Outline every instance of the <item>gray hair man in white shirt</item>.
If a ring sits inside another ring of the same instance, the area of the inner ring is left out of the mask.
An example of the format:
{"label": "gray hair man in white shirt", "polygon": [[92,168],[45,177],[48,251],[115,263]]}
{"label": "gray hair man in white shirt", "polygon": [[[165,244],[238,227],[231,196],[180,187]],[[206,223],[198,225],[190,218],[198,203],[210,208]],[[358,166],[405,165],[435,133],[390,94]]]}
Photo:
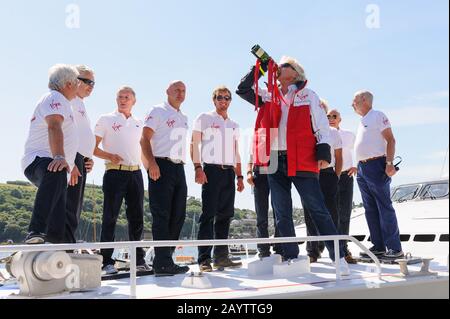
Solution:
{"label": "gray hair man in white shirt", "polygon": [[38,188],[35,200],[28,234],[25,240],[26,244],[41,244],[45,242],[62,243],[64,239],[64,234],[66,215],[65,211],[68,174],[72,171],[78,146],[78,137],[70,103],[77,95],[78,85],[78,72],[73,66],[59,64],[52,67],[49,72],[49,92],[43,96],[37,105],[30,122],[29,134],[25,146],[25,153],[22,160],[22,168],[26,177]]}
{"label": "gray hair man in white shirt", "polygon": [[79,136],[79,147],[76,155],[74,168],[71,174],[67,191],[66,208],[66,219],[65,242],[70,243],[76,243],[76,238],[75,234],[79,224],[83,204],[85,187],[88,173],[92,171],[94,163],[92,159],[95,146],[96,139],[91,127],[91,123],[83,100],[91,95],[95,85],[95,78],[94,71],[85,65],[77,65],[76,68],[79,73],[78,79],[79,84],[76,98],[71,101],[74,119],[76,123]]}

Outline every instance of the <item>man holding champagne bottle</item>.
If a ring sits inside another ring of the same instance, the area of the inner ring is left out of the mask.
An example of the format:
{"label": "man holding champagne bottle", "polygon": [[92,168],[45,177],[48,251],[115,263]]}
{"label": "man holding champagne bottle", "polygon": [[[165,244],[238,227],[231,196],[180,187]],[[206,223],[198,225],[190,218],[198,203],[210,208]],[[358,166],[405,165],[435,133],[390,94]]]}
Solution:
{"label": "man holding champagne bottle", "polygon": [[[321,192],[318,177],[320,169],[328,166],[331,161],[329,134],[329,125],[326,114],[320,106],[320,100],[317,94],[306,86],[307,81],[303,67],[294,59],[289,57],[283,57],[278,65],[259,47],[255,46],[251,51],[259,58],[259,62],[242,80],[236,93],[247,101],[255,105],[258,109],[258,117],[255,130],[254,154],[264,154],[266,150],[270,148],[270,161],[278,164],[273,174],[269,174],[268,178],[277,225],[281,237],[295,237],[295,232],[292,214],[292,201],[291,188],[293,183],[305,206],[310,212],[320,235],[334,235],[338,234]],[[296,259],[299,253],[298,245],[294,243],[283,244],[283,258],[287,260]],[[340,275],[349,275],[350,271],[344,257],[343,245],[340,243]],[[269,82],[268,89],[257,89],[257,81],[265,70],[269,70]],[[327,241],[326,245],[330,253],[331,260],[335,260],[333,242]],[[266,130],[266,134],[261,134],[262,130]],[[262,166],[270,165],[267,161]],[[259,135],[264,135],[265,141]]]}

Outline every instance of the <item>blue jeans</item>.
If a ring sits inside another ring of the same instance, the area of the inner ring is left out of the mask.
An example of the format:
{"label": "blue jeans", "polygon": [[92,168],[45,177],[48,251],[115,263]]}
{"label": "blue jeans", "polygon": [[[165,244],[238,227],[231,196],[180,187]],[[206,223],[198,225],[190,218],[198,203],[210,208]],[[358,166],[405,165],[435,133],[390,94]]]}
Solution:
{"label": "blue jeans", "polygon": [[[321,191],[318,178],[310,177],[289,177],[287,173],[287,156],[279,156],[278,168],[276,173],[268,176],[270,188],[272,193],[272,201],[277,219],[277,227],[281,237],[295,237],[295,232],[292,213],[293,209],[292,204],[291,189],[293,183],[301,198],[303,203],[310,213],[320,235],[337,235],[338,233],[331,216],[325,205],[325,201]],[[299,250],[297,243],[287,243],[283,245],[283,258],[288,259],[298,258]],[[333,261],[335,257],[334,246],[333,241],[326,241],[325,244]],[[340,257],[344,257],[343,245],[340,241]]]}
{"label": "blue jeans", "polygon": [[359,163],[358,168],[357,182],[361,192],[365,214],[368,225],[372,243],[378,251],[383,251],[387,249],[392,249],[398,252],[402,250],[398,225],[396,215],[390,196],[390,188],[391,178],[385,174],[386,162],[386,158],[381,158],[364,163]]}
{"label": "blue jeans", "polygon": [[[257,238],[269,238],[269,200],[270,190],[268,182],[267,174],[261,174],[258,167],[255,167],[253,172],[254,180],[254,197],[255,207],[257,218]],[[260,255],[265,256],[270,256],[270,244],[259,244],[257,245]],[[276,254],[282,254],[281,245],[275,244],[273,246]],[[273,211],[274,224],[275,232],[275,237],[280,237],[278,231],[276,227],[276,221],[275,212]]]}

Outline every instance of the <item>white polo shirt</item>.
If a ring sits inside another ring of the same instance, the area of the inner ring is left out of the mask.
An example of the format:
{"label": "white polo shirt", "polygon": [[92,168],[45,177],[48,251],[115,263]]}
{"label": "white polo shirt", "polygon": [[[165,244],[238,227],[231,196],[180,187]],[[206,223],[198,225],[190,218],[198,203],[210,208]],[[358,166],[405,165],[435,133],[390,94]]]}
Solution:
{"label": "white polo shirt", "polygon": [[346,171],[353,167],[354,167],[353,158],[353,152],[354,148],[355,140],[356,137],[354,133],[350,131],[342,129],[339,129],[339,131],[342,141],[343,166],[342,171]]}
{"label": "white polo shirt", "polygon": [[387,155],[386,154],[387,141],[383,138],[382,133],[385,130],[391,128],[390,121],[384,113],[371,109],[361,120],[361,122],[358,128],[355,144],[355,153],[357,162],[371,158]]}
{"label": "white polo shirt", "polygon": [[342,140],[338,130],[332,127],[330,127],[330,132],[329,136],[331,156],[331,162],[328,168],[333,167],[331,168],[335,168],[336,162],[335,154],[335,150],[340,149],[342,149]]}
{"label": "white polo shirt", "polygon": [[85,107],[84,102],[81,98],[77,97],[71,101],[74,118],[78,128],[79,144],[78,153],[88,158],[92,158],[94,152],[96,141],[95,136],[91,127],[91,123],[86,111]]}
{"label": "white polo shirt", "polygon": [[200,114],[194,123],[194,131],[200,132],[202,133],[201,154],[201,163],[237,166],[235,165],[240,162],[239,154],[236,150],[238,146],[239,136],[239,125],[229,118],[225,119],[215,111],[210,111],[212,112]]}
{"label": "white polo shirt", "polygon": [[[124,114],[117,111],[113,112],[113,113],[102,115],[98,121],[95,130],[95,135],[102,138],[102,149],[107,152],[112,154],[116,154],[123,158],[121,165],[134,166],[141,164],[141,152],[140,141],[142,134],[143,125],[142,121],[132,116],[127,119]],[[109,160],[104,162],[109,163]]]}
{"label": "white polo shirt", "polygon": [[25,146],[25,151],[21,163],[23,172],[37,157],[43,157],[54,158],[50,148],[48,132],[48,125],[46,121],[46,117],[52,115],[61,115],[64,119],[62,127],[64,138],[64,151],[66,160],[72,170],[78,147],[78,137],[77,130],[70,102],[62,94],[57,91],[52,90],[41,98],[38,103],[31,119],[29,134]]}
{"label": "white polo shirt", "polygon": [[153,155],[157,157],[169,158],[173,160],[186,162],[187,139],[188,127],[188,118],[180,110],[178,111],[167,102],[156,106],[151,109],[145,120],[144,126],[154,131],[154,134],[151,140],[151,144]]}

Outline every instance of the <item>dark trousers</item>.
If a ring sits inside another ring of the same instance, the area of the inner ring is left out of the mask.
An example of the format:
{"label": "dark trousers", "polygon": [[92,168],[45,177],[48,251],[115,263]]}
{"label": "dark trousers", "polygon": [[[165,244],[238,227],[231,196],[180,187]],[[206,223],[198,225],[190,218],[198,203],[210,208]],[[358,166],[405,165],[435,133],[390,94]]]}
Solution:
{"label": "dark trousers", "polygon": [[398,225],[396,215],[390,196],[390,190],[391,178],[385,174],[386,158],[381,158],[364,163],[358,163],[358,169],[357,182],[361,192],[365,214],[369,229],[371,241],[377,250],[382,251],[386,249],[392,249],[398,251],[402,250]]}
{"label": "dark trousers", "polygon": [[[326,206],[328,210],[331,214],[334,224],[338,229],[339,225],[339,218],[337,206],[338,178],[333,168],[329,168],[320,171],[319,182],[322,193],[324,197]],[[324,249],[325,246],[323,242],[307,242],[307,251],[308,255],[314,257],[319,258]],[[319,233],[308,209],[304,209],[305,220],[307,231],[307,236],[318,236]]]}
{"label": "dark trousers", "polygon": [[[234,215],[235,189],[235,173],[233,169],[223,169],[219,167],[205,164],[204,171],[208,179],[208,183],[202,186],[202,214],[199,219],[198,240],[221,239],[228,239],[229,231],[231,220]],[[198,248],[198,262],[200,263],[211,258],[212,246],[204,246]],[[214,259],[227,258],[229,253],[228,246],[214,246]]]}
{"label": "dark trousers", "polygon": [[32,164],[27,167],[25,171],[25,175],[31,183],[38,187],[35,199],[31,220],[29,227],[29,232],[37,232],[46,234],[46,241],[53,243],[64,243],[64,228],[66,217],[65,206],[66,208],[67,180],[67,171],[55,172],[48,171],[48,165],[54,160],[51,158],[44,158],[36,157]]}
{"label": "dark trousers", "polygon": [[[270,190],[268,181],[267,174],[260,173],[259,168],[255,167],[253,172],[254,180],[254,197],[255,207],[257,218],[257,238],[269,238],[269,200]],[[270,256],[270,244],[257,244],[258,250],[261,256]],[[275,229],[275,237],[279,237],[279,233],[276,226],[276,220],[275,213],[273,210],[273,217]],[[282,254],[282,249],[280,244],[275,244],[274,247],[275,253]]]}
{"label": "dark trousers", "polygon": [[[350,226],[350,222],[353,204],[353,198],[354,180],[353,176],[348,176],[347,172],[343,172],[340,177],[338,188],[338,194],[337,199],[338,205],[339,225],[338,229],[339,233],[345,235],[349,235]],[[344,248],[347,255],[349,252],[346,241]]]}
{"label": "dark trousers", "polygon": [[[141,170],[133,172],[114,170],[109,170],[104,173],[103,183],[104,203],[101,234],[101,242],[114,242],[115,238],[115,228],[122,204],[125,198],[126,212],[126,216],[128,223],[128,235],[130,241],[141,241],[143,233],[143,210],[144,188]],[[102,249],[103,261],[104,266],[116,263],[112,258],[111,259],[114,249]],[[137,248],[137,265],[145,263],[144,257],[146,252],[141,248]]]}
{"label": "dark trousers", "polygon": [[[324,198],[321,191],[318,179],[313,177],[302,177],[298,176],[292,177],[288,176],[287,171],[287,157],[282,155],[278,159],[278,167],[277,172],[268,176],[269,183],[272,195],[272,202],[277,219],[277,226],[281,237],[295,237],[295,231],[292,213],[293,209],[292,204],[291,189],[293,183],[296,188],[305,206],[309,211],[317,228],[320,235],[337,235],[337,230],[330,214],[326,207]],[[293,259],[298,257],[299,251],[299,246],[295,243],[283,244],[283,257],[286,259]],[[330,253],[330,257],[334,260],[334,245],[333,241],[327,241],[325,244]],[[343,246],[340,242],[340,256],[344,256]]]}
{"label": "dark trousers", "polygon": [[65,239],[65,243],[76,243],[76,238],[75,234],[78,227],[79,222],[83,205],[84,194],[87,176],[85,165],[85,158],[81,154],[77,153],[75,163],[81,175],[78,179],[78,183],[74,186],[69,185],[67,189],[66,212]]}
{"label": "dark trousers", "polygon": [[[154,241],[167,240],[178,240],[185,220],[186,214],[187,188],[184,165],[172,163],[171,161],[157,158],[156,161],[160,169],[161,177],[156,182],[149,178],[149,193],[150,209],[153,219],[152,230]],[[153,263],[153,268],[159,268],[169,266],[174,264],[172,256],[175,247],[163,247],[161,248],[155,248],[155,257]]]}

